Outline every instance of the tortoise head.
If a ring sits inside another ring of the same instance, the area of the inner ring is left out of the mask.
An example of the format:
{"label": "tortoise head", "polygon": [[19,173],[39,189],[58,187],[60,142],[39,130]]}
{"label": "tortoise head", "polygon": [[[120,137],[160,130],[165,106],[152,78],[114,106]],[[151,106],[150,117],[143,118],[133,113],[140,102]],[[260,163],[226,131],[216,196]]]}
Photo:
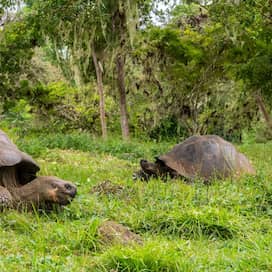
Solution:
{"label": "tortoise head", "polygon": [[133,174],[133,180],[138,180],[147,181],[152,177],[157,178],[159,174],[159,165],[156,163],[149,162],[146,160],[141,159],[140,162],[141,170],[138,171]]}
{"label": "tortoise head", "polygon": [[70,203],[75,196],[77,191],[77,189],[75,185],[70,182],[63,180],[53,176],[46,176],[42,177],[38,177],[39,180],[41,180],[40,187],[41,196],[43,197],[43,201],[48,202],[54,203],[62,205],[66,205]]}
{"label": "tortoise head", "polygon": [[36,202],[54,204],[66,205],[70,203],[75,196],[77,191],[76,186],[70,182],[63,180],[53,176],[42,176],[38,177],[31,182],[20,188],[28,187],[32,187],[33,197],[37,200],[33,202]]}
{"label": "tortoise head", "polygon": [[153,163],[146,160],[141,160],[140,163],[141,168],[144,172],[150,176],[155,176],[156,178],[159,174],[159,165],[157,163]]}
{"label": "tortoise head", "polygon": [[176,176],[176,172],[170,168],[161,160],[157,157],[155,157],[155,162],[153,163],[146,160],[141,160],[140,162],[141,170],[138,171],[133,174],[133,179],[135,180],[139,179],[141,180],[148,181],[151,177],[155,178],[159,178],[159,177],[165,180],[166,180],[169,174],[172,178]]}

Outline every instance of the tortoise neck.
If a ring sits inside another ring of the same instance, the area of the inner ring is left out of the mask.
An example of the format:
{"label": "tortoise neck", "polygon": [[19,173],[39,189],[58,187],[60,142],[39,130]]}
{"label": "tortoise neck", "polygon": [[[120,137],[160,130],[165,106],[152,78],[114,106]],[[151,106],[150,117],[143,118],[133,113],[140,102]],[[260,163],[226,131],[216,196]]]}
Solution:
{"label": "tortoise neck", "polygon": [[18,187],[10,188],[10,192],[12,195],[15,201],[29,202],[38,203],[39,201],[39,182],[35,180],[34,181],[22,186]]}
{"label": "tortoise neck", "polygon": [[6,188],[13,188],[18,186],[17,177],[17,172],[15,167],[13,166],[8,167],[8,166],[6,167],[1,167],[0,170],[0,185],[1,185]]}

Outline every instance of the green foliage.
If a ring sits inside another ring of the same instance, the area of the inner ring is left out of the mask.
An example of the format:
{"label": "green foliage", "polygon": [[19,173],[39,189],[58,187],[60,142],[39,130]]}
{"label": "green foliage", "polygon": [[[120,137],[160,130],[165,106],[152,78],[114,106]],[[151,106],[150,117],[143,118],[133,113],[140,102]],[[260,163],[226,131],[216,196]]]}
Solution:
{"label": "green foliage", "polygon": [[180,35],[180,31],[176,29],[168,28],[159,29],[161,28],[155,28],[150,31],[150,38],[152,41],[153,46],[158,47],[162,50],[161,54],[167,54],[171,57],[176,58],[182,61],[186,61],[185,56],[185,49],[182,43],[182,39]]}
{"label": "green foliage", "polygon": [[30,60],[32,56],[33,52],[33,47],[37,45],[35,31],[31,28],[26,19],[18,14],[12,22],[8,23],[2,28],[0,30],[0,87],[0,91],[2,99],[9,97],[13,98],[17,96],[16,95],[13,88],[16,88],[17,83],[22,73],[27,73]]}
{"label": "green foliage", "polygon": [[18,128],[18,131],[22,131],[23,132],[30,128],[30,122],[31,124],[33,118],[31,112],[32,108],[25,99],[21,99],[13,106],[10,105],[8,110],[6,113],[6,117],[5,122],[10,125]]}
{"label": "green foliage", "polygon": [[185,127],[180,124],[178,120],[174,117],[168,117],[160,122],[158,126],[156,126],[150,130],[148,134],[151,139],[154,139],[159,141],[167,139],[169,140],[173,139],[177,139],[178,140],[186,138],[187,135],[188,137],[188,133]]}
{"label": "green foliage", "polygon": [[[55,133],[80,129],[86,131],[91,131],[95,134],[100,134],[99,105],[99,100],[98,95],[94,92],[95,86],[91,84],[87,85],[83,88],[78,88],[72,87],[68,84],[62,81],[53,82],[46,85],[41,83],[34,85],[25,80],[20,82],[20,86],[17,92],[17,99],[10,100],[3,102],[2,108],[2,112],[4,119],[5,126],[16,128],[20,132],[24,133],[28,130],[35,132],[35,131]],[[118,116],[114,117],[116,104],[111,97],[106,97],[105,102],[107,115],[113,116],[108,123],[110,131],[115,132],[116,130]]]}
{"label": "green foliage", "polygon": [[[270,79],[272,75],[272,48],[269,48],[265,53],[265,55],[259,55],[253,58],[243,65],[241,65],[240,70],[237,74],[242,78],[244,78],[246,82],[252,86],[255,90],[260,88],[263,90],[266,95],[270,96],[270,92],[272,85],[272,81],[271,83]],[[271,103],[270,99],[267,100]]]}
{"label": "green foliage", "polygon": [[[118,111],[120,102],[116,84],[117,72],[115,66],[116,56],[126,56],[124,76],[130,129],[134,137],[162,140],[173,137],[179,139],[194,134],[218,134],[228,139],[241,141],[242,131],[251,129],[259,117],[257,108],[254,104],[254,94],[258,93],[264,98],[269,112],[272,103],[270,98],[271,80],[271,6],[265,0],[251,1],[213,1],[209,3],[202,1],[185,1],[164,12],[167,18],[162,25],[148,20],[151,8],[158,11],[160,4],[150,1],[79,1],[71,3],[63,0],[59,2],[53,1],[26,1],[26,5],[15,14],[11,21],[7,21],[0,32],[0,90],[2,94],[0,101],[1,110],[6,122],[22,131],[67,132],[78,129],[100,135],[100,111],[102,98],[97,95],[97,85],[92,53],[95,52],[102,74],[105,99],[105,113],[109,133],[120,134],[119,122],[120,118]],[[58,66],[69,83],[40,76],[43,72],[42,65],[37,67],[33,63],[33,48],[42,44],[47,55],[35,55],[43,65],[45,59]],[[5,1],[4,6],[13,5],[13,1]]]}
{"label": "green foliage", "polygon": [[236,70],[238,78],[244,79],[247,84],[247,86],[255,91],[259,89],[264,93],[268,95],[270,91],[271,79],[271,24],[269,23],[272,10],[267,1],[240,1],[236,4],[230,4],[229,1],[216,1],[212,6],[211,15],[216,21],[220,22],[226,31],[221,34],[227,42],[229,46],[227,55],[231,58],[232,65],[237,68]]}
{"label": "green foliage", "polygon": [[32,90],[33,94],[32,95],[33,102],[37,103],[39,107],[43,105],[41,104],[45,104],[45,106],[49,106],[52,104],[58,104],[62,102],[64,98],[70,95],[70,96],[76,92],[76,89],[72,88],[63,82],[55,82],[51,83],[46,86],[40,85],[36,87]]}
{"label": "green foliage", "polygon": [[143,88],[142,101],[149,101],[148,105],[139,107],[141,110],[137,112],[137,118],[141,121],[139,125],[143,131],[148,130],[148,135],[157,139],[171,137],[182,137],[194,134],[217,134],[227,139],[240,141],[243,128],[248,130],[256,119],[258,109],[254,106],[254,101],[246,90],[247,86],[242,80],[236,82],[233,77],[233,72],[227,62],[227,56],[231,50],[225,45],[225,41],[220,24],[210,19],[208,10],[201,6],[194,4],[190,5],[180,5],[175,8],[170,22],[163,27],[150,27],[144,30],[139,38],[139,43],[134,57],[143,65],[142,76],[137,70],[138,88]]}

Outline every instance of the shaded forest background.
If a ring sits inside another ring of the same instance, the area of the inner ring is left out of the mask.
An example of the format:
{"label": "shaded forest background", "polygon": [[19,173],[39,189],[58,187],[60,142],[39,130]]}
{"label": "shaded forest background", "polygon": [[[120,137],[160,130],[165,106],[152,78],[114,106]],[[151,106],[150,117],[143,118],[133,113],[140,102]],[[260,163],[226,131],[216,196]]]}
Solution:
{"label": "shaded forest background", "polygon": [[242,141],[245,134],[252,135],[259,141],[265,141],[272,138],[272,123],[270,115],[272,103],[271,95],[272,75],[272,0],[241,1],[237,0],[197,1],[91,0],[86,1],[54,0],[28,0],[24,1],[0,0],[0,98],[1,126],[16,129],[21,133],[30,132],[37,133],[67,133],[73,131],[88,132],[105,138],[120,135],[126,140],[132,137],[159,140],[166,139],[183,138],[195,134],[216,134],[233,141]]}

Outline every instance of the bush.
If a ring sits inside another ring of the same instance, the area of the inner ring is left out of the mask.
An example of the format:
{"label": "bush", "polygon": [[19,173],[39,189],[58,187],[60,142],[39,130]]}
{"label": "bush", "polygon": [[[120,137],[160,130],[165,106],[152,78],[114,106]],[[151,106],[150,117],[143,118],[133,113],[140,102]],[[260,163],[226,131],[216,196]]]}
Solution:
{"label": "bush", "polygon": [[47,134],[35,135],[31,134],[18,138],[16,142],[22,150],[34,156],[39,156],[47,151],[47,149],[70,149],[102,154],[103,153],[110,154],[122,159],[136,160],[145,157],[152,159],[156,156],[166,151],[169,147],[169,143],[163,142],[159,143],[153,142],[148,142],[144,144],[132,139],[130,142],[125,142],[118,138],[109,138],[108,140],[104,140],[97,138],[87,132],[75,133],[76,132],[68,134],[59,133],[53,134]]}

